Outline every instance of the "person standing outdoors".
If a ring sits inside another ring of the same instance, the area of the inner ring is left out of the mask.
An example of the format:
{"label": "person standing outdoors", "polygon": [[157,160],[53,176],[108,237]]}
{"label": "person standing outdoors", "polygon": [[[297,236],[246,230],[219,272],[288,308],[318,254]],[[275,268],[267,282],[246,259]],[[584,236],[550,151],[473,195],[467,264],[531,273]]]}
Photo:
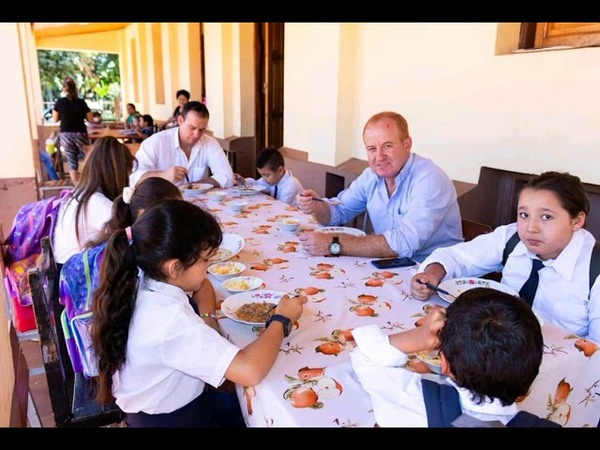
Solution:
{"label": "person standing outdoors", "polygon": [[74,183],[78,182],[79,176],[78,171],[79,159],[83,159],[85,155],[83,150],[85,145],[89,145],[90,143],[85,121],[93,122],[93,114],[84,99],[79,98],[77,88],[74,81],[71,77],[67,77],[63,83],[63,92],[66,96],[57,100],[53,109],[52,116],[54,122],[60,122],[60,145],[65,152],[68,160],[69,168],[69,174]]}
{"label": "person standing outdoors", "polygon": [[334,199],[319,202],[312,199],[319,196],[314,190],[306,189],[298,197],[298,208],[306,214],[312,214],[316,221],[323,225],[340,225],[348,222],[367,210],[374,229],[374,234],[365,236],[355,236],[344,234],[334,237],[342,247],[332,246],[331,234],[315,232],[302,232],[299,238],[305,250],[312,256],[337,255],[372,257],[411,257],[420,262],[436,248],[449,246],[463,241],[461,219],[455,187],[446,173],[429,159],[411,152],[412,142],[407,122],[403,116],[395,112],[385,111],[376,114],[369,119],[363,129],[363,140],[366,148],[369,165],[357,179]]}
{"label": "person standing outdoors", "polygon": [[205,105],[197,101],[190,101],[184,105],[182,112],[178,117],[178,126],[173,128],[155,133],[142,142],[136,156],[138,167],[130,176],[130,186],[135,186],[140,180],[153,176],[158,176],[166,179],[177,185],[188,183],[208,183],[216,187],[229,187],[233,185],[234,173],[223,150],[215,138],[204,133],[207,128],[209,119],[209,111]]}

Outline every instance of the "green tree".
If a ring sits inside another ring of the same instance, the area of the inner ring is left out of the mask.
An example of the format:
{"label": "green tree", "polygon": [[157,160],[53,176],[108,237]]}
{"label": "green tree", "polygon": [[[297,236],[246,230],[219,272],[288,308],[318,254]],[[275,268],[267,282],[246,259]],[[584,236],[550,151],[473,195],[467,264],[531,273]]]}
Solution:
{"label": "green tree", "polygon": [[105,119],[111,119],[115,116],[114,105],[115,100],[120,94],[120,79],[118,54],[88,52],[84,52],[38,49],[38,63],[40,75],[42,98],[45,104],[52,104],[60,97],[62,90],[62,84],[65,78],[69,76],[74,79],[78,89],[79,96],[87,101],[100,102],[104,106],[102,114]]}

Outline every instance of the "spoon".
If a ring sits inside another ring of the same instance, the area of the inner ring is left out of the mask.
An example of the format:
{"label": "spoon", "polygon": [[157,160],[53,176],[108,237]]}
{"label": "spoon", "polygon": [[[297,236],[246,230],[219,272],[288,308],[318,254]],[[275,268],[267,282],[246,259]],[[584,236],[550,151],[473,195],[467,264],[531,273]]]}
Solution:
{"label": "spoon", "polygon": [[187,173],[185,176],[188,183],[188,189],[192,189],[193,188],[193,184],[191,183],[189,178]]}

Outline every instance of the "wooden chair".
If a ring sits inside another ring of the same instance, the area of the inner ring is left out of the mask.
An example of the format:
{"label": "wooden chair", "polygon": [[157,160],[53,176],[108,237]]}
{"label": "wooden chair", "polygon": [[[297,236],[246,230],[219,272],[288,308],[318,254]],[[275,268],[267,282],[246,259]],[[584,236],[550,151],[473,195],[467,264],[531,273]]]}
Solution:
{"label": "wooden chair", "polygon": [[463,237],[465,241],[469,241],[478,236],[484,234],[491,232],[493,229],[491,226],[467,219],[463,218],[462,221],[462,227]]}
{"label": "wooden chair", "polygon": [[68,353],[62,328],[60,317],[63,307],[59,301],[59,274],[48,236],[41,240],[42,250],[36,268],[29,270],[28,275],[37,325],[42,356],[56,427],[97,427],[115,424],[122,422],[123,412],[113,403],[104,407],[94,400],[94,382],[84,377],[83,373],[74,373]]}

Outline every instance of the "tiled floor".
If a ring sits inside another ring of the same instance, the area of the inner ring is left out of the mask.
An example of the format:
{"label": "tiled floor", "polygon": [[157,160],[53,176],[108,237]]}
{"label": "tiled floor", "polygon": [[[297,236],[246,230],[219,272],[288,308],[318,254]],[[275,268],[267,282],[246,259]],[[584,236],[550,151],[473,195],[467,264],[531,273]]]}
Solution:
{"label": "tiled floor", "polygon": [[[30,377],[29,385],[39,420],[42,427],[55,427],[55,424],[50,401],[45,373],[44,373],[39,342],[36,340],[22,340],[21,344],[25,358],[29,367]],[[30,423],[29,426],[37,426]]]}

